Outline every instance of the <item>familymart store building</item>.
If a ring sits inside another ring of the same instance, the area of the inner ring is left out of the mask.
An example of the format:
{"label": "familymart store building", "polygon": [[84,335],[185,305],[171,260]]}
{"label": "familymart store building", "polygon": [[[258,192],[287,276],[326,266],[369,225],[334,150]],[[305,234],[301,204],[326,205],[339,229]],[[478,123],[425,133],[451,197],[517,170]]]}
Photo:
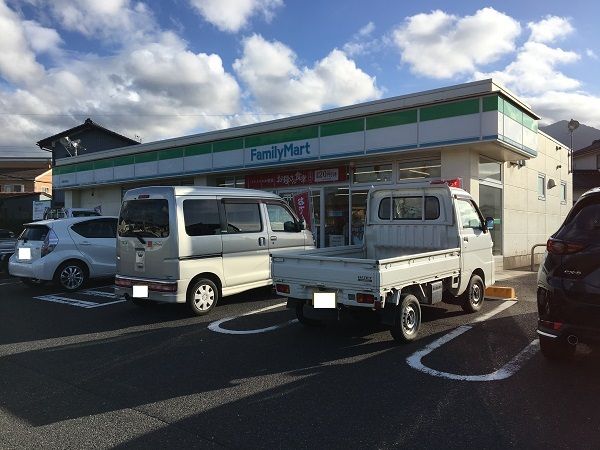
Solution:
{"label": "familymart store building", "polygon": [[461,178],[462,186],[477,199],[484,215],[495,217],[496,226],[492,233],[497,261],[507,267],[527,266],[532,245],[544,242],[559,226],[571,204],[572,181],[567,169],[567,147],[537,130],[538,116],[522,101],[490,79],[252,125],[120,148],[58,160],[53,172],[54,187],[65,191],[65,207],[93,207],[101,205],[103,214],[118,214],[123,192],[134,187],[163,184],[244,187],[273,191],[290,201],[299,194],[309,199],[309,221],[319,247],[362,242],[367,192],[370,186]]}

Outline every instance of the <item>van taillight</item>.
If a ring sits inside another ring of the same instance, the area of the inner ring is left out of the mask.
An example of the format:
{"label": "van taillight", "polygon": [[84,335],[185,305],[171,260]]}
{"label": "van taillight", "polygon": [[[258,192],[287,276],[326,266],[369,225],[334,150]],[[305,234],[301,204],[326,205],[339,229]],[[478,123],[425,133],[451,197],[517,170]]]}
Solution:
{"label": "van taillight", "polygon": [[547,251],[552,254],[559,255],[563,255],[576,253],[584,249],[585,245],[573,243],[551,238],[547,242]]}

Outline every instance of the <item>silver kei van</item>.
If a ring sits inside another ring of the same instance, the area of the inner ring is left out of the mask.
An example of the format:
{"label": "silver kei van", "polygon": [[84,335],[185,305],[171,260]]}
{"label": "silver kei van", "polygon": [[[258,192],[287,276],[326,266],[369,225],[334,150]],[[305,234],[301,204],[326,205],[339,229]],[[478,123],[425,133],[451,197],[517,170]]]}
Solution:
{"label": "silver kei van", "polygon": [[272,284],[270,264],[270,254],[291,250],[295,251],[313,248],[313,236],[284,201],[277,195],[257,190],[210,187],[159,187],[134,188],[125,193],[118,222],[116,294],[142,306],[151,302],[187,303],[194,314],[203,315],[211,311],[221,297]]}

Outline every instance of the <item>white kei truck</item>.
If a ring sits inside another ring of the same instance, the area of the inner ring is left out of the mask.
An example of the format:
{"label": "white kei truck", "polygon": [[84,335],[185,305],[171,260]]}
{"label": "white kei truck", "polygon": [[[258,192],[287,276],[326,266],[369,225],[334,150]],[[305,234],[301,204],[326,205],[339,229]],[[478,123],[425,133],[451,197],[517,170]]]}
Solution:
{"label": "white kei truck", "polygon": [[341,246],[276,255],[272,256],[272,274],[277,293],[288,298],[287,307],[295,310],[299,322],[308,326],[320,324],[323,319],[338,319],[347,311],[370,309],[379,313],[381,322],[390,328],[393,338],[401,343],[416,339],[421,323],[421,304],[432,305],[442,301],[457,299],[466,312],[475,312],[481,309],[486,285],[494,284],[494,264],[490,231],[495,223],[491,217],[484,219],[476,203],[468,192],[454,186],[459,180],[442,180],[436,182],[371,188],[367,197],[367,212],[363,244]]}

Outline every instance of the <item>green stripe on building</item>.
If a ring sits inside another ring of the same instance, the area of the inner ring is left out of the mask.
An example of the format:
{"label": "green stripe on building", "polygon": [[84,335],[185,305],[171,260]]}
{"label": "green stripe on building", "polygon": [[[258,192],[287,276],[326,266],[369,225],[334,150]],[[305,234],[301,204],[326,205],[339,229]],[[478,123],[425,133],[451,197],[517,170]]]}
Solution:
{"label": "green stripe on building", "polygon": [[101,160],[93,162],[94,169],[101,169],[112,168],[114,164],[113,160],[107,159],[103,159],[105,160]]}
{"label": "green stripe on building", "polygon": [[240,150],[244,148],[244,142],[243,138],[236,138],[238,139],[233,139],[214,142],[213,145],[213,152],[218,152],[236,150]]}
{"label": "green stripe on building", "polygon": [[523,113],[523,126],[537,133],[538,129],[538,124],[537,120],[531,117],[525,113]]}
{"label": "green stripe on building", "polygon": [[133,155],[129,156],[126,156],[118,157],[114,159],[114,165],[115,167],[119,166],[130,165],[135,163],[135,159]]}
{"label": "green stripe on building", "polygon": [[320,134],[321,137],[325,137],[337,135],[364,131],[364,121],[363,117],[358,119],[354,119],[335,122],[334,123],[324,124],[320,126],[321,131]]}
{"label": "green stripe on building", "polygon": [[188,157],[190,156],[194,156],[206,154],[210,154],[212,151],[212,144],[208,143],[209,144],[200,144],[188,146],[185,147],[184,152],[184,156]]}
{"label": "green stripe on building", "polygon": [[157,161],[158,152],[146,152],[148,153],[144,153],[137,155],[135,155],[135,163],[144,163],[153,162]]}
{"label": "green stripe on building", "polygon": [[507,101],[504,101],[504,114],[514,120],[520,124],[524,123],[523,122],[523,112],[516,106]]}
{"label": "green stripe on building", "polygon": [[182,158],[184,154],[184,148],[182,147],[177,147],[179,148],[174,148],[170,149],[160,150],[158,154],[158,159],[161,160],[165,160],[178,158]]}
{"label": "green stripe on building", "polygon": [[416,108],[411,110],[408,110],[370,116],[366,117],[366,129],[368,130],[403,125],[417,122],[417,112]]}
{"label": "green stripe on building", "polygon": [[465,115],[475,114],[479,113],[479,99],[471,99],[467,100],[420,108],[420,121],[426,121],[447,118]]}
{"label": "green stripe on building", "polygon": [[492,96],[484,97],[482,100],[482,108],[483,112],[496,111],[502,111],[502,100],[499,95],[494,95]]}
{"label": "green stripe on building", "polygon": [[297,128],[286,130],[245,137],[245,144],[247,148],[263,146],[280,143],[318,138],[318,126],[309,126],[305,127]]}
{"label": "green stripe on building", "polygon": [[77,172],[88,171],[94,170],[94,163],[92,162],[85,162],[87,163],[83,163],[77,164],[77,168],[76,170]]}

